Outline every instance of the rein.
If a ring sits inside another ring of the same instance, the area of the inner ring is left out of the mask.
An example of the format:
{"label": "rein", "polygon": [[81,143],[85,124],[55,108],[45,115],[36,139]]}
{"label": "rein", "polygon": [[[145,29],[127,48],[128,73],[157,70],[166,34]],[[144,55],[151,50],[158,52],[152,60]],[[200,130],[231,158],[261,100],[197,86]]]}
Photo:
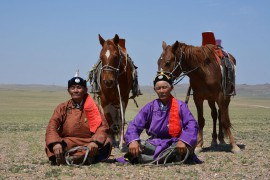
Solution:
{"label": "rein", "polygon": [[[162,151],[155,160],[143,165],[144,166],[162,165],[164,166],[179,165],[184,163],[187,159],[190,154],[190,152],[188,148],[186,148],[187,151],[185,156],[184,159],[178,162],[167,163],[167,161],[171,154],[175,152],[176,150],[177,152],[177,150],[176,146],[172,146],[174,147],[170,147]],[[160,159],[161,160],[164,159],[163,163],[161,164],[159,164]]]}
{"label": "rein", "polygon": [[[74,166],[78,167],[84,165],[85,162],[88,156],[90,149],[86,146],[76,146],[78,147],[74,147],[66,152],[65,155],[65,159],[67,164],[71,166]],[[74,152],[78,151],[82,151],[85,150],[86,152],[84,156],[84,157],[83,161],[79,164],[74,164],[73,160],[71,159],[70,154],[72,154]]]}
{"label": "rein", "polygon": [[117,87],[119,95],[120,106],[121,118],[122,125],[121,128],[121,138],[120,142],[124,143],[123,142],[123,139],[122,139],[124,135],[124,127],[125,123],[124,116],[123,108],[121,94],[119,84],[120,83],[117,83]]}
{"label": "rein", "polygon": [[189,71],[185,72],[183,71],[174,81],[174,85],[178,84],[186,75],[194,71],[200,67],[201,66],[198,66],[193,69]]}

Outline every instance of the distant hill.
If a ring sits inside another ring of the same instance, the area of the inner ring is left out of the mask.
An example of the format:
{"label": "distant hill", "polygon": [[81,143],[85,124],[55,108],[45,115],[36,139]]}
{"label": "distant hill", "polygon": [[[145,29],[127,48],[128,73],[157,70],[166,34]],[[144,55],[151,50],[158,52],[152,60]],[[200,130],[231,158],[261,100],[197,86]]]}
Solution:
{"label": "distant hill", "polygon": [[249,85],[245,84],[237,85],[236,87],[236,91],[237,95],[242,96],[255,96],[266,97],[270,97],[270,84],[266,83],[268,84]]}
{"label": "distant hill", "polygon": [[67,88],[68,87],[53,85],[48,85],[32,84],[26,84],[28,85],[22,84],[0,84],[0,89],[4,89],[8,90],[6,89],[15,90],[31,90],[48,91],[53,91],[66,90]]}
{"label": "distant hill", "polygon": [[[270,84],[266,83],[268,84],[249,85],[245,84],[237,84],[236,86],[236,90],[237,96],[246,96],[263,97],[270,98]],[[0,90],[28,90],[49,91],[64,91],[68,88],[64,86],[50,85],[30,84],[26,85],[20,84],[0,84]],[[179,93],[180,94],[186,94],[189,84],[180,84],[175,86],[175,92]],[[144,94],[150,94],[154,93],[153,88],[152,86],[140,86],[141,90]]]}
{"label": "distant hill", "polygon": [[[175,91],[180,94],[186,94],[187,90],[189,86],[189,84],[178,84],[180,85],[176,85],[174,88]],[[140,86],[140,90],[141,89],[143,93],[149,94],[150,93],[154,93],[153,86]]]}

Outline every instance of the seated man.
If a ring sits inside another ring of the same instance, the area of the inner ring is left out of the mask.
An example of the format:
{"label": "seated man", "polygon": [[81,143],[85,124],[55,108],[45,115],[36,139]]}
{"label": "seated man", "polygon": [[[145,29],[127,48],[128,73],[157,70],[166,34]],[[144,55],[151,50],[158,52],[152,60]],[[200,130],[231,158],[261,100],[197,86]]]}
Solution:
{"label": "seated man", "polygon": [[[67,155],[71,149],[78,147],[84,147],[87,151],[87,163],[90,164],[105,160],[109,157],[111,150],[111,141],[107,134],[109,129],[109,128],[104,116],[98,106],[93,100],[87,92],[86,81],[77,75],[68,81],[68,92],[72,99],[60,104],[56,107],[47,127],[45,136],[46,146],[45,151],[52,165],[58,165],[67,163],[70,164],[74,163],[72,159],[66,159],[64,155]],[[77,152],[82,156],[85,156],[81,152]],[[75,155],[76,152],[69,153]]]}
{"label": "seated man", "polygon": [[[193,152],[196,145],[197,140],[198,126],[196,121],[185,103],[175,98],[170,94],[173,89],[172,81],[170,77],[162,73],[157,75],[154,81],[154,89],[158,96],[158,98],[147,104],[142,108],[133,121],[130,122],[125,135],[125,141],[128,146],[129,150],[124,159],[132,163],[149,163],[153,162],[164,163],[164,158],[168,162],[183,162],[189,157],[195,160]],[[140,138],[140,133],[145,129],[150,138],[143,143]],[[166,154],[171,157],[166,157],[165,151],[169,150],[174,150]],[[119,162],[123,161],[119,158]]]}

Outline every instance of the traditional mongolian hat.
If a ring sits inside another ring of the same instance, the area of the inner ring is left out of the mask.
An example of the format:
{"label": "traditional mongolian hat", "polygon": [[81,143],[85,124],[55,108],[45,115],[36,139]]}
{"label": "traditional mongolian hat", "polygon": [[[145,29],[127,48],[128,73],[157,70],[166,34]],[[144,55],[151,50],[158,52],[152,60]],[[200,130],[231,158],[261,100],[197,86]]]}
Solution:
{"label": "traditional mongolian hat", "polygon": [[158,73],[153,82],[153,83],[155,87],[155,84],[159,81],[165,81],[169,83],[171,86],[173,83],[170,76],[167,75],[162,72],[161,72],[159,73]]}
{"label": "traditional mongolian hat", "polygon": [[84,87],[87,87],[86,79],[85,81],[83,78],[79,77],[79,70],[77,70],[74,77],[69,80],[68,83],[68,88],[69,88],[73,85],[80,85]]}

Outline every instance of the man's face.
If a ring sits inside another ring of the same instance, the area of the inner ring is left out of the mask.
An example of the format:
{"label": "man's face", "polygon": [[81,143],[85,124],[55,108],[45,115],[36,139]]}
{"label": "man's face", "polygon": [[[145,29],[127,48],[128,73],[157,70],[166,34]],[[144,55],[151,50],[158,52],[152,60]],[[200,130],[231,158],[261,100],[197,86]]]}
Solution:
{"label": "man's face", "polygon": [[171,93],[171,92],[173,88],[168,82],[164,81],[158,81],[155,85],[154,89],[157,94],[159,98],[162,102],[166,102],[170,99]]}
{"label": "man's face", "polygon": [[84,96],[87,92],[87,88],[84,87],[80,85],[72,85],[72,86],[68,88],[68,91],[71,97],[76,103],[80,103],[82,100]]}

